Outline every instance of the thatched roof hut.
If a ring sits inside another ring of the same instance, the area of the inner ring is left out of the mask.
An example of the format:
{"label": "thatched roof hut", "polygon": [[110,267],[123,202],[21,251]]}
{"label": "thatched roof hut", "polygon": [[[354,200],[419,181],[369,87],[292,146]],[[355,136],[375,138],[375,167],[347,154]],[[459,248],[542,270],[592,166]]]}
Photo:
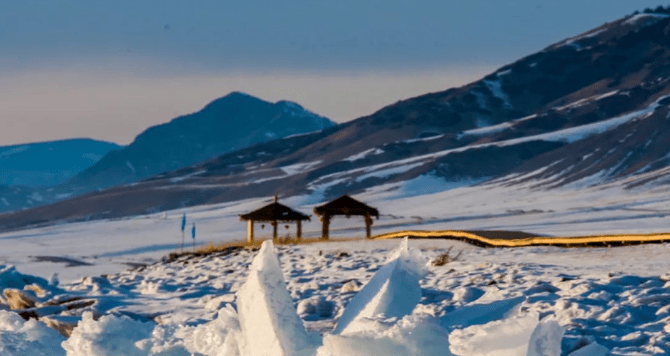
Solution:
{"label": "thatched roof hut", "polygon": [[379,218],[379,213],[377,209],[369,206],[359,201],[354,199],[347,195],[344,195],[328,203],[314,208],[314,213],[318,215],[322,223],[322,237],[326,240],[329,236],[329,228],[331,217],[338,215],[342,215],[349,217],[353,215],[365,217],[366,231],[366,235],[369,239],[371,235],[372,216]]}
{"label": "thatched roof hut", "polygon": [[369,206],[359,201],[354,199],[347,195],[344,195],[328,203],[314,208],[314,213],[320,216],[327,215],[344,215],[346,216],[357,215],[363,216],[368,215],[378,217],[379,213],[377,209]]}
{"label": "thatched roof hut", "polygon": [[297,238],[301,238],[302,232],[302,221],[307,220],[311,220],[309,216],[294,210],[282,204],[278,203],[276,195],[274,198],[274,202],[254,211],[246,214],[240,215],[240,220],[244,221],[248,221],[248,240],[249,242],[253,241],[254,229],[254,222],[269,222],[273,227],[273,238],[277,238],[277,227],[278,223],[295,222],[297,225]]}

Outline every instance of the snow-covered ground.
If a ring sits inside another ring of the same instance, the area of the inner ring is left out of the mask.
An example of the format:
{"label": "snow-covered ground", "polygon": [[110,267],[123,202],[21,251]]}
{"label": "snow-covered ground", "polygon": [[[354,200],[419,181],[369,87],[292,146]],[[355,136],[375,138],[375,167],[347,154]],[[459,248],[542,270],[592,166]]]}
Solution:
{"label": "snow-covered ground", "polygon": [[[109,355],[233,355],[244,347],[249,333],[277,331],[267,326],[259,331],[249,327],[249,310],[265,309],[264,320],[286,320],[291,325],[305,325],[307,330],[276,336],[277,344],[298,334],[309,347],[286,346],[291,352],[323,355],[356,355],[358,349],[390,354],[395,347],[417,355],[445,354],[447,349],[455,355],[555,355],[550,352],[530,353],[529,344],[551,349],[559,341],[564,356],[582,346],[575,354],[599,355],[605,346],[614,354],[632,355],[662,353],[670,349],[670,268],[670,245],[652,245],[603,249],[567,249],[543,247],[511,249],[484,249],[448,240],[413,240],[408,243],[430,261],[453,246],[452,253],[463,250],[460,260],[443,266],[413,269],[406,263],[394,263],[408,268],[381,272],[399,241],[353,241],[277,247],[283,275],[262,273],[263,268],[252,268],[256,286],[245,295],[258,295],[261,289],[297,309],[298,316],[279,313],[256,298],[253,307],[241,309],[239,293],[250,280],[250,267],[256,251],[242,249],[202,258],[158,263],[163,256],[181,247],[181,216],[186,212],[189,226],[197,224],[196,245],[245,239],[247,225],[239,220],[239,215],[261,207],[272,199],[257,199],[121,219],[66,224],[0,234],[0,288],[23,289],[25,284],[39,284],[45,294],[33,294],[43,313],[57,312],[57,317],[25,322],[17,314],[0,310],[0,355],[29,355],[42,344],[50,351],[36,354]],[[509,187],[505,184],[525,177],[512,177],[485,185],[467,186],[473,182],[447,182],[428,176],[407,182],[382,185],[354,197],[380,209],[382,215],[373,227],[373,234],[409,229],[514,230],[546,235],[566,236],[597,234],[667,232],[670,196],[662,186],[626,190],[616,183],[592,187],[590,177],[551,192],[532,188],[538,181]],[[331,225],[333,238],[364,236],[364,222],[354,217],[335,219]],[[281,199],[284,204],[310,214],[315,204],[314,195]],[[69,341],[41,321],[78,325]],[[302,227],[305,237],[316,237],[320,232],[319,220],[314,218]],[[280,236],[294,236],[296,226],[280,227]],[[268,238],[272,229],[256,227],[257,238]],[[393,289],[403,289],[406,301],[394,301]],[[381,275],[366,291],[357,294],[379,271]],[[352,322],[336,329],[343,316]],[[186,248],[190,250],[192,241],[187,231]],[[281,275],[288,292],[282,293]]]}
{"label": "snow-covered ground", "polygon": [[[509,249],[482,249],[459,242],[443,240],[409,240],[410,252],[397,251],[400,239],[277,246],[278,263],[270,246],[261,251],[241,249],[206,257],[189,258],[60,285],[32,279],[27,282],[41,284],[47,293],[40,300],[79,297],[79,301],[95,300],[93,305],[61,313],[57,320],[79,323],[69,340],[34,320],[26,322],[14,313],[0,311],[0,355],[32,355],[26,351],[74,355],[392,355],[570,355],[605,355],[608,348],[613,355],[663,354],[670,349],[670,280],[667,244],[614,248],[567,249],[544,247]],[[19,288],[26,277],[11,269],[0,272],[0,286]],[[442,266],[424,264],[451,249],[451,257],[462,251],[458,260]]]}
{"label": "snow-covered ground", "polygon": [[[499,230],[524,231],[540,235],[567,236],[602,234],[670,232],[670,194],[664,186],[644,186],[638,189],[625,189],[617,184],[589,186],[600,181],[602,177],[588,177],[563,188],[548,191],[533,189],[537,181],[509,187],[507,183],[524,177],[510,177],[498,183],[472,186],[476,181],[449,182],[427,175],[404,182],[381,185],[354,197],[380,210],[380,219],[374,221],[373,234],[412,229],[439,230]],[[15,265],[21,272],[48,278],[56,271],[62,281],[70,281],[93,275],[116,273],[129,267],[156,262],[169,253],[180,249],[182,238],[180,229],[182,214],[186,212],[189,228],[193,222],[197,227],[196,245],[246,239],[246,223],[239,220],[239,216],[271,202],[273,198],[248,200],[209,206],[202,206],[156,214],[121,219],[65,224],[0,234],[0,264]],[[363,219],[338,217],[332,221],[331,228],[333,237],[361,237],[365,235]],[[282,203],[310,215],[314,206],[324,203],[315,194],[281,199]],[[303,236],[318,237],[321,231],[320,221],[312,214],[312,220],[303,224]],[[295,236],[295,225],[280,225],[279,237]],[[271,227],[259,225],[254,230],[259,239],[270,237]],[[186,230],[186,248],[191,250],[193,241]]]}

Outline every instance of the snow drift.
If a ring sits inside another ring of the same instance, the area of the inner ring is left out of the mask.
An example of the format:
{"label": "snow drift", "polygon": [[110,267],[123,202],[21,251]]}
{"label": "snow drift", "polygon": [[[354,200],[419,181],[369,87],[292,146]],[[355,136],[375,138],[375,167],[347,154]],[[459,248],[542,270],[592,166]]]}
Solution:
{"label": "snow drift", "polygon": [[[455,289],[451,300],[460,306],[438,316],[429,295],[423,298],[421,282],[427,275],[426,259],[417,250],[409,249],[406,237],[388,259],[346,306],[332,332],[325,327],[320,334],[308,332],[296,311],[295,302],[288,290],[280,264],[271,241],[266,241],[254,258],[245,282],[237,291],[235,299],[228,299],[213,320],[189,325],[168,316],[142,321],[120,314],[101,315],[85,311],[68,340],[36,319],[25,321],[14,312],[0,310],[0,355],[23,355],[112,356],[117,355],[140,356],[257,356],[293,355],[302,356],[387,356],[391,355],[428,356],[448,355],[467,356],[559,356],[606,355],[608,350],[591,339],[577,340],[569,350],[562,350],[564,330],[558,323],[566,324],[566,319],[557,312],[539,321],[539,313],[528,309],[528,297],[522,296],[499,300],[484,297],[467,288]],[[44,281],[32,280],[10,268],[4,270],[5,285],[12,288],[35,282],[46,286]],[[297,303],[305,315],[330,314],[317,309],[321,296],[308,296]],[[85,288],[110,304],[120,294],[110,285],[107,289]],[[208,268],[194,264],[188,267],[201,273]],[[201,302],[207,304],[215,297],[207,295]],[[133,274],[136,284],[141,285],[144,280]],[[148,296],[132,289],[138,299]],[[333,290],[342,289],[338,284],[332,284]],[[92,282],[84,279],[82,287]],[[164,272],[166,266],[156,266]]]}
{"label": "snow drift", "polygon": [[7,356],[35,356],[52,355],[54,356],[65,355],[65,351],[59,346],[64,339],[59,333],[48,327],[43,323],[33,319],[26,321],[16,313],[0,310],[0,355]]}

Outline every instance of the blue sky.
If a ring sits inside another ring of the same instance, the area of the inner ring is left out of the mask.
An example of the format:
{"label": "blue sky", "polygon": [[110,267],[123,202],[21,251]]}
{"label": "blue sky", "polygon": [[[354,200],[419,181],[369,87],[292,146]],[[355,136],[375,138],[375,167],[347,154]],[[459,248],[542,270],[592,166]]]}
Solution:
{"label": "blue sky", "polygon": [[146,127],[199,109],[206,103],[235,89],[273,101],[287,98],[340,122],[366,115],[397,100],[463,84],[476,79],[498,67],[564,39],[643,8],[658,5],[658,0],[504,1],[487,0],[449,1],[348,0],[332,1],[313,0],[273,1],[262,0],[232,1],[47,0],[5,1],[0,4],[0,122],[6,129],[0,133],[0,145],[81,136],[87,136],[125,144]]}

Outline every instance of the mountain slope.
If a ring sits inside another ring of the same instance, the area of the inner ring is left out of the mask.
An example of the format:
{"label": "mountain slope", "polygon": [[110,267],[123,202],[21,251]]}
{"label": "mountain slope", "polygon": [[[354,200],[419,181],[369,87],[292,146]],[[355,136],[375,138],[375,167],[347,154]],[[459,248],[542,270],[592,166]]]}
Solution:
{"label": "mountain slope", "polygon": [[103,188],[136,181],[159,173],[173,170],[215,157],[230,151],[285,136],[321,130],[334,125],[332,121],[308,111],[297,104],[285,100],[273,104],[242,93],[235,92],[210,103],[198,112],[177,118],[167,123],[149,128],[143,132],[126,148],[109,154],[92,167],[77,175],[68,185],[82,190]]}
{"label": "mountain slope", "polygon": [[[159,173],[182,168],[234,150],[282,137],[317,132],[336,124],[328,119],[310,112],[293,102],[285,101],[270,103],[243,93],[234,92],[208,104],[199,112],[179,117],[167,123],[151,127],[136,137],[133,143],[125,147],[113,146],[118,150],[110,152],[100,159],[100,155],[94,155],[97,163],[82,167],[75,172],[51,172],[59,177],[70,178],[65,182],[59,180],[60,185],[50,187],[18,186],[0,185],[0,212],[25,209],[47,204],[106,188],[135,182]],[[19,156],[18,151],[27,149],[23,146],[8,147],[5,155],[11,159],[17,156],[17,165],[33,164],[50,169],[54,163],[41,160],[22,163],[24,156]],[[47,145],[42,148],[48,150],[53,147]],[[0,150],[0,162],[4,159]],[[53,154],[48,159],[56,158]]]}
{"label": "mountain slope", "polygon": [[123,148],[117,144],[89,139],[70,139],[49,142],[29,143],[25,144],[0,147],[0,185],[34,187],[40,187],[57,185],[62,183],[99,161],[104,156],[111,151]]}
{"label": "mountain slope", "polygon": [[268,142],[230,153],[190,167],[162,174],[130,186],[116,188],[28,212],[0,217],[0,225],[9,228],[60,220],[72,220],[133,215],[201,204],[222,202],[279,194],[283,196],[303,196],[304,204],[317,203],[344,193],[355,194],[372,188],[401,191],[409,185],[416,187],[413,194],[428,194],[437,190],[495,180],[515,184],[535,180],[537,189],[551,189],[590,178],[595,184],[624,180],[631,187],[667,183],[663,178],[670,164],[670,142],[665,138],[670,100],[670,68],[666,64],[670,58],[670,18],[664,14],[644,14],[626,17],[551,46],[504,67],[476,82],[461,87],[404,100],[384,108],[373,114],[319,133]]}

